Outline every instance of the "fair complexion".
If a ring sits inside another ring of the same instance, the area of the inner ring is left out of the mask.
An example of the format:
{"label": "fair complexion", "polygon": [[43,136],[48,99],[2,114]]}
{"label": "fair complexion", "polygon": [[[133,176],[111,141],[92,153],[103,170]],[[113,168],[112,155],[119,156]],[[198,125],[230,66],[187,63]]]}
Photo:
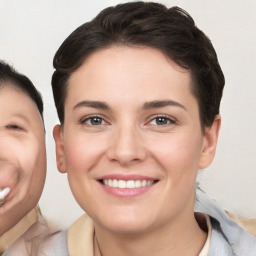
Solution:
{"label": "fair complexion", "polygon": [[204,244],[207,235],[199,228],[194,216],[195,182],[198,170],[207,167],[211,162],[214,156],[221,119],[217,116],[212,126],[202,133],[197,101],[191,92],[192,80],[189,72],[179,67],[159,51],[151,48],[142,48],[113,46],[109,48],[100,50],[88,57],[80,68],[72,74],[69,81],[67,97],[65,103],[65,120],[63,127],[55,126],[53,133],[55,138],[58,169],[63,173],[67,172],[71,189],[78,203],[94,219],[96,238],[103,256],[118,255],[198,255]]}
{"label": "fair complexion", "polygon": [[45,141],[44,128],[42,120],[35,103],[22,91],[17,87],[9,83],[0,87],[0,177],[0,188],[9,187],[11,190],[5,199],[5,204],[0,207],[0,236],[7,231],[36,206],[42,191],[45,179],[46,171],[46,162]]}

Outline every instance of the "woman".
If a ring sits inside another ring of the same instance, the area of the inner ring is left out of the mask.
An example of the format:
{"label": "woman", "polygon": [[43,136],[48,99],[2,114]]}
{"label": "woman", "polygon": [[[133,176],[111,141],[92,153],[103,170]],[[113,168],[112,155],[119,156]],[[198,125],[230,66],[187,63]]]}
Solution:
{"label": "woman", "polygon": [[177,7],[169,9],[162,5],[155,3],[133,2],[105,9],[94,19],[76,29],[61,45],[54,58],[55,71],[52,78],[52,85],[55,102],[61,124],[54,127],[53,133],[56,144],[57,165],[60,172],[68,174],[69,183],[75,198],[81,207],[87,214],[83,216],[69,228],[68,233],[64,232],[52,243],[59,255],[197,255],[255,255],[256,238],[241,229],[213,202],[198,190],[197,201],[195,205],[196,176],[199,169],[203,169],[210,165],[214,157],[221,120],[219,113],[219,107],[224,85],[224,78],[214,49],[209,39],[196,27],[192,18],[183,10]]}

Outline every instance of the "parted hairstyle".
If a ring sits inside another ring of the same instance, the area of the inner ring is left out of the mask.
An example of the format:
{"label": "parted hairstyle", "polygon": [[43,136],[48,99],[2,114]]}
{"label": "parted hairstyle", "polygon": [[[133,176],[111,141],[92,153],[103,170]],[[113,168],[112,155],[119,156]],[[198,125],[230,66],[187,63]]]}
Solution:
{"label": "parted hairstyle", "polygon": [[95,18],[79,27],[68,36],[57,51],[54,57],[53,64],[55,71],[52,77],[52,86],[55,103],[57,109],[59,120],[63,125],[65,116],[64,110],[65,100],[67,96],[69,79],[73,72],[77,70],[83,63],[88,56],[98,50],[109,47],[113,45],[140,47],[150,47],[160,51],[177,64],[191,73],[193,84],[191,89],[198,102],[200,118],[202,128],[211,126],[216,115],[219,114],[219,108],[225,81],[216,53],[210,40],[202,31],[197,28],[191,16],[184,10],[178,7],[168,8],[162,4],[150,2],[130,2],[107,8],[100,12]]}
{"label": "parted hairstyle", "polygon": [[13,84],[11,85],[15,86],[20,89],[34,101],[43,120],[43,104],[42,97],[33,84],[25,75],[19,73],[12,67],[5,62],[1,60],[0,61],[0,89],[8,85],[8,83]]}

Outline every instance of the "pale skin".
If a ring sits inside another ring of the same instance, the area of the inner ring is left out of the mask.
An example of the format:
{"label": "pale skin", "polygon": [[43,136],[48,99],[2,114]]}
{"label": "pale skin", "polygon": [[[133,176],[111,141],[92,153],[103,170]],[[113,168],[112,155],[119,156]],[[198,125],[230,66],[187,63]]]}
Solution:
{"label": "pale skin", "polygon": [[[71,189],[78,203],[94,220],[96,237],[102,256],[123,255],[198,255],[206,241],[206,233],[199,227],[194,215],[195,183],[198,169],[205,169],[214,158],[220,125],[220,115],[216,117],[211,127],[205,127],[204,133],[200,122],[198,104],[191,91],[192,82],[190,73],[178,66],[159,51],[148,47],[129,47],[114,46],[98,51],[89,56],[80,68],[71,75],[65,105],[65,120],[63,126],[56,125],[53,132],[56,144],[57,165],[60,172],[67,173]],[[148,180],[154,182],[143,189],[131,189],[116,188],[106,185],[105,180]]]}
{"label": "pale skin", "polygon": [[15,225],[29,212],[36,206],[42,192],[46,173],[46,163],[45,138],[43,122],[35,103],[26,94],[13,84],[8,83],[4,86],[1,86],[0,91],[0,180],[0,188],[11,187],[11,192],[5,199],[5,204],[0,207],[0,236]]}

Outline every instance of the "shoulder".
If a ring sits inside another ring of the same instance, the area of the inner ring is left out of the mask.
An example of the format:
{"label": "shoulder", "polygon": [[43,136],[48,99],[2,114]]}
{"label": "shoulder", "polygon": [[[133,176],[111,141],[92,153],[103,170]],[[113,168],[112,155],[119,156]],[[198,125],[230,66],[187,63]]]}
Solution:
{"label": "shoulder", "polygon": [[52,234],[48,236],[40,246],[38,255],[41,256],[68,256],[67,239],[67,231],[65,230],[63,231],[59,231]]}
{"label": "shoulder", "polygon": [[54,233],[48,236],[45,240],[41,245],[39,249],[39,256],[68,256],[70,252],[70,254],[75,255],[79,255],[79,252],[83,252],[87,255],[93,255],[93,237],[94,229],[92,221],[87,214],[84,214],[67,229],[69,230],[59,231]]}
{"label": "shoulder", "polygon": [[210,198],[205,194],[201,191],[197,191],[197,198],[195,207],[195,211],[202,212],[210,216],[212,228],[212,233],[210,249],[209,255],[212,256],[214,255],[223,256],[235,255],[240,256],[256,256],[256,237],[251,234],[245,230],[241,227],[229,217],[225,211],[218,205],[216,201]]}
{"label": "shoulder", "polygon": [[[32,225],[20,236],[10,245],[3,255],[6,256],[20,256],[37,255],[37,251],[39,246],[41,242],[49,233],[49,231],[47,223],[45,220],[40,218],[40,220],[38,220]],[[20,226],[20,229],[15,229],[15,235],[18,236],[19,232],[25,226]]]}
{"label": "shoulder", "polygon": [[84,214],[68,228],[68,248],[71,255],[79,255],[79,251],[80,253],[81,251],[86,255],[93,255],[93,245],[94,229],[94,225],[92,219],[86,214]]}
{"label": "shoulder", "polygon": [[236,215],[228,211],[226,211],[227,215],[235,222],[245,230],[250,233],[256,236],[256,219],[246,219],[238,215]]}

